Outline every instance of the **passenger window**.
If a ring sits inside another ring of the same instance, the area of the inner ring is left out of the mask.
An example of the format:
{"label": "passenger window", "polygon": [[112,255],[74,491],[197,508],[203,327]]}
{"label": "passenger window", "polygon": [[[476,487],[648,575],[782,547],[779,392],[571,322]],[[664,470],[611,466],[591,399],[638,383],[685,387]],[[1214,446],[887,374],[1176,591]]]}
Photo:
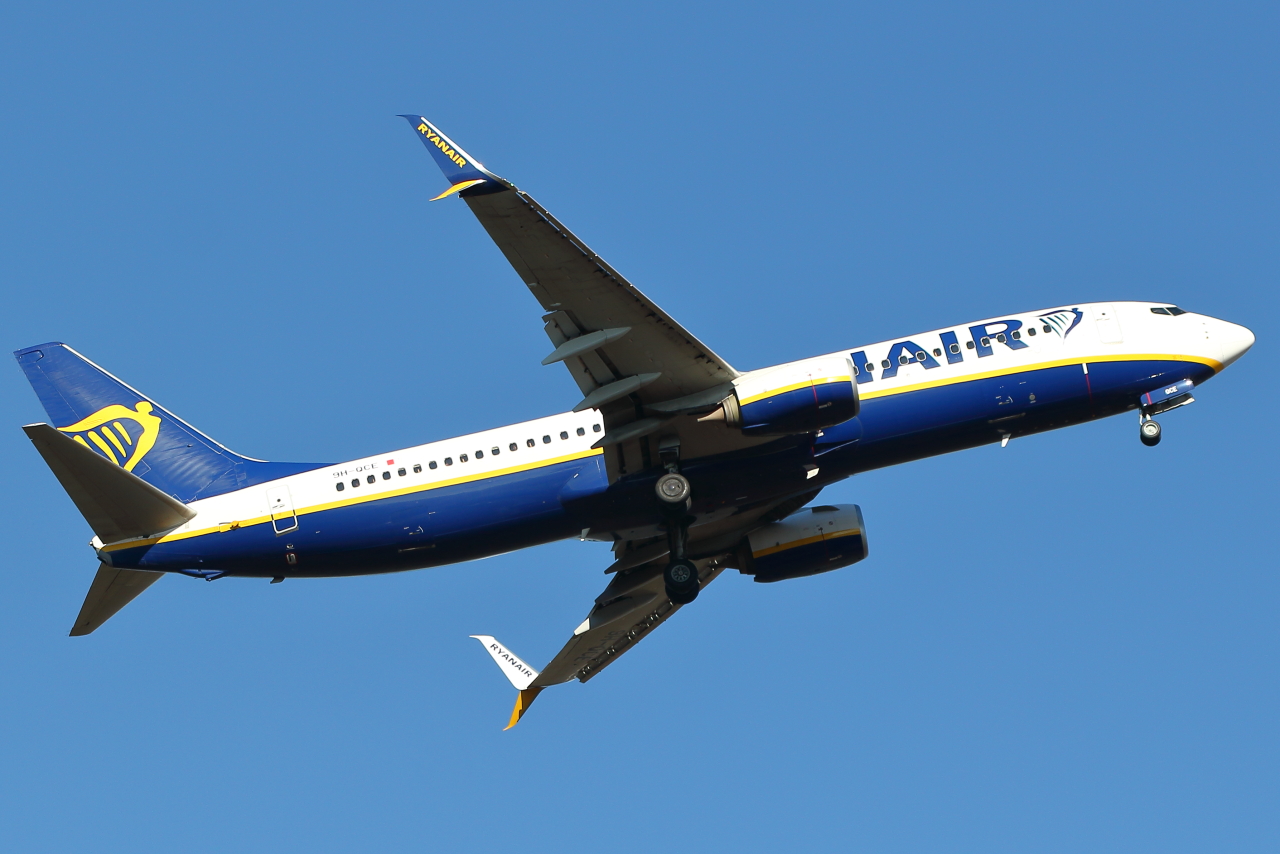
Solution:
{"label": "passenger window", "polygon": [[[402,467],[397,470],[397,475],[401,477],[406,476],[407,472],[405,468]],[[420,466],[417,466],[417,468],[420,472]]]}
{"label": "passenger window", "polygon": [[1028,335],[1033,337],[1037,334],[1037,330],[1033,327],[1028,327]]}
{"label": "passenger window", "polygon": [[467,454],[461,454],[458,460],[462,463],[466,463],[469,459]]}
{"label": "passenger window", "polygon": [[934,357],[941,357],[942,355],[942,350],[939,348],[934,348],[933,353]]}
{"label": "passenger window", "polygon": [[601,432],[601,425],[597,423],[592,425],[593,429],[593,432],[597,433]]}
{"label": "passenger window", "polygon": [[513,452],[517,450],[519,448],[518,447],[517,443],[513,442],[509,444],[509,451]]}
{"label": "passenger window", "polygon": [[899,364],[904,365],[908,364],[910,360],[909,357],[904,354],[899,356]]}
{"label": "passenger window", "polygon": [[351,484],[352,487],[355,488],[359,487],[360,483],[359,478],[354,478],[356,479],[352,479]]}
{"label": "passenger window", "polygon": [[560,439],[562,440],[566,440],[569,438],[569,434],[565,431],[561,431],[560,435]]}
{"label": "passenger window", "polygon": [[874,366],[872,363],[868,363],[864,366],[866,371],[870,375],[874,373]]}
{"label": "passenger window", "polygon": [[966,341],[966,348],[969,349],[974,349],[975,345],[973,341],[969,340],[970,341]]}
{"label": "passenger window", "polygon": [[477,450],[475,453],[475,458],[478,460],[484,458],[484,452],[481,450]]}
{"label": "passenger window", "polygon": [[1016,330],[1011,333],[1012,338],[1016,340],[1021,339],[1021,332]]}
{"label": "passenger window", "polygon": [[544,435],[542,438],[543,444],[547,444],[551,442],[551,437],[548,435]]}
{"label": "passenger window", "polygon": [[444,462],[445,466],[451,466],[453,465],[453,461],[451,457],[446,457],[445,459],[444,457]]}
{"label": "passenger window", "polygon": [[[429,468],[433,470],[437,469],[437,462],[433,460],[429,462]],[[420,466],[415,466],[414,472],[417,473],[421,470]]]}
{"label": "passenger window", "polygon": [[1044,324],[1041,330],[1045,333],[1049,333],[1053,330],[1051,328],[1048,324]]}
{"label": "passenger window", "polygon": [[990,339],[985,336],[980,339],[981,346],[988,347],[990,344]]}
{"label": "passenger window", "polygon": [[536,446],[534,445],[536,444],[534,439],[531,438],[526,441],[526,446],[531,448]]}
{"label": "passenger window", "polygon": [[923,351],[917,351],[915,355],[917,361],[923,362],[927,359],[927,354]]}
{"label": "passenger window", "polygon": [[368,483],[372,484],[376,482],[376,477],[372,474],[367,475],[366,479]]}
{"label": "passenger window", "polygon": [[581,427],[577,428],[576,433],[579,436],[584,436],[585,434],[585,429]]}
{"label": "passenger window", "polygon": [[491,454],[495,456],[500,454],[500,448],[495,446],[491,450]]}
{"label": "passenger window", "polygon": [[1003,344],[1006,343],[1006,337],[1005,333],[1000,333],[995,337],[998,342]]}
{"label": "passenger window", "polygon": [[881,363],[882,369],[887,369],[891,367],[891,363],[888,359],[884,359]]}
{"label": "passenger window", "polygon": [[382,479],[387,480],[391,479],[392,475],[390,471],[383,471],[382,475]]}
{"label": "passenger window", "polygon": [[959,354],[960,350],[958,343],[951,343],[948,348],[950,353],[955,354]]}
{"label": "passenger window", "polygon": [[335,484],[337,492],[338,491],[340,492],[345,490],[345,484],[340,481]]}

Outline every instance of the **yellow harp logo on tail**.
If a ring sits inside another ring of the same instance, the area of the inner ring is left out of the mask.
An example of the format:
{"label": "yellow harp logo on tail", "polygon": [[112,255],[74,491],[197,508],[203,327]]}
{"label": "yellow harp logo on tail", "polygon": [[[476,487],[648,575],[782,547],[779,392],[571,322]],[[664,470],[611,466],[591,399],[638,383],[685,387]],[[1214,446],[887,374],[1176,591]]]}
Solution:
{"label": "yellow harp logo on tail", "polygon": [[[131,471],[154,445],[159,433],[161,418],[151,414],[153,407],[149,402],[140,401],[133,410],[118,404],[108,406],[69,426],[58,428],[60,432],[71,434],[73,439],[86,447],[91,445],[127,471]],[[126,424],[131,426],[132,430],[126,428]]]}

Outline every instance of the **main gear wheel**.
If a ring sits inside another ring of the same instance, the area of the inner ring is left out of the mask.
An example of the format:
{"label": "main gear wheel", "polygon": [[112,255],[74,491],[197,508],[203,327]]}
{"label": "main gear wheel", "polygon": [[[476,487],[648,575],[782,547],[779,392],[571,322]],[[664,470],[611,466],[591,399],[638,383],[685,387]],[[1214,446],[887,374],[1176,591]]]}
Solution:
{"label": "main gear wheel", "polygon": [[700,589],[700,584],[697,567],[693,562],[685,559],[677,559],[668,563],[664,571],[664,583],[667,595],[673,603],[681,605],[690,603],[696,599]]}

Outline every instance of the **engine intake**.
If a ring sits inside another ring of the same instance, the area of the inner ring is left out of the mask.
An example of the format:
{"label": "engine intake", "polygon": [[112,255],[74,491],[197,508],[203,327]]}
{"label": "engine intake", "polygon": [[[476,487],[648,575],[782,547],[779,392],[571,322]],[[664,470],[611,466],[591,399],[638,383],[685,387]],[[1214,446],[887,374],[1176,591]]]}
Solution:
{"label": "engine intake", "polygon": [[739,429],[746,435],[788,435],[818,431],[844,422],[857,416],[859,411],[859,398],[852,364],[847,356],[824,356],[751,372],[735,379],[733,394],[701,421],[723,421],[727,426]]}
{"label": "engine intake", "polygon": [[769,524],[751,534],[740,551],[740,570],[746,574],[752,574],[756,582],[766,583],[818,574],[847,566],[868,557],[868,545],[861,510],[857,505],[825,505],[804,509],[780,521]]}

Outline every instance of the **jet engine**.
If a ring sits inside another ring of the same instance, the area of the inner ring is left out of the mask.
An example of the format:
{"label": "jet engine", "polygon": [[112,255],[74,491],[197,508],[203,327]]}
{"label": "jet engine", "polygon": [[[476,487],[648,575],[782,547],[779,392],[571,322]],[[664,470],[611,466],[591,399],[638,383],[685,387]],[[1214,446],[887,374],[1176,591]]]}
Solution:
{"label": "jet engine", "polygon": [[747,373],[734,381],[733,393],[713,412],[699,420],[704,421],[720,421],[749,435],[789,435],[816,431],[842,423],[858,415],[859,400],[852,362],[847,356],[825,356],[790,363]]}
{"label": "jet engine", "polygon": [[781,520],[767,525],[751,534],[740,549],[739,566],[742,573],[754,575],[754,581],[765,583],[812,575],[848,566],[868,556],[868,546],[861,510],[857,505],[824,505],[804,509]]}

